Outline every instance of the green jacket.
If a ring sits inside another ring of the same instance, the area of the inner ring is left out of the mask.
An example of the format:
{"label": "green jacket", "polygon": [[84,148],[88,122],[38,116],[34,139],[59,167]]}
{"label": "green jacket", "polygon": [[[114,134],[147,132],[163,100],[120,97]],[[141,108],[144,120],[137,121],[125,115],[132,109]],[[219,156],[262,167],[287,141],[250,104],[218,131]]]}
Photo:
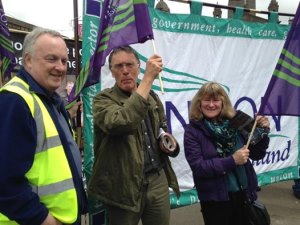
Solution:
{"label": "green jacket", "polygon": [[[163,105],[157,96],[152,92],[147,101],[140,94],[134,93],[130,96],[126,95],[116,86],[104,90],[94,98],[93,106],[94,124],[94,154],[95,158],[92,175],[89,182],[88,189],[89,194],[104,203],[135,212],[140,210],[141,191],[143,182],[144,156],[144,137],[141,122],[149,110],[153,124],[153,131],[158,137],[160,127],[166,130],[167,128]],[[161,153],[166,165],[164,169],[170,186],[179,198],[180,193],[177,179],[167,155],[162,152]]]}

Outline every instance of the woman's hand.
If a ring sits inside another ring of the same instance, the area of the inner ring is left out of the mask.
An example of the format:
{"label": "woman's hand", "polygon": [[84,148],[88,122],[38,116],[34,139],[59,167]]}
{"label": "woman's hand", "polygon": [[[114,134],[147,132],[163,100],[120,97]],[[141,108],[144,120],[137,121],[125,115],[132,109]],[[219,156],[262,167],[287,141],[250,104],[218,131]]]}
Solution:
{"label": "woman's hand", "polygon": [[247,161],[249,157],[249,151],[250,153],[249,149],[245,148],[247,147],[245,145],[244,147],[238,150],[232,155],[236,165],[244,165]]}
{"label": "woman's hand", "polygon": [[262,116],[258,115],[256,116],[257,126],[259,127],[266,128],[270,129],[270,123],[267,117],[266,116]]}

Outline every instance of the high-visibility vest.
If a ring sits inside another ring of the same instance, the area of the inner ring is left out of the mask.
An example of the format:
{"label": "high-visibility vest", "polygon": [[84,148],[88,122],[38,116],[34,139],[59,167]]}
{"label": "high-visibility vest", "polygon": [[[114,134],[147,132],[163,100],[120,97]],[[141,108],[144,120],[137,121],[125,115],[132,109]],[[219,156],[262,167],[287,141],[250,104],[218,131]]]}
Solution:
{"label": "high-visibility vest", "polygon": [[[72,177],[72,173],[61,142],[58,132],[50,115],[42,101],[36,94],[29,91],[29,85],[18,77],[15,77],[0,89],[0,91],[6,90],[20,95],[25,100],[36,123],[37,131],[37,144],[35,152],[33,164],[29,171],[25,174],[32,188],[32,191],[39,195],[40,200],[48,209],[51,215],[63,223],[68,224],[74,223],[76,221],[78,214],[78,207],[77,196]],[[12,225],[19,224],[14,221],[9,220],[7,217],[0,213],[0,225]],[[22,150],[22,146],[20,146],[20,151]]]}

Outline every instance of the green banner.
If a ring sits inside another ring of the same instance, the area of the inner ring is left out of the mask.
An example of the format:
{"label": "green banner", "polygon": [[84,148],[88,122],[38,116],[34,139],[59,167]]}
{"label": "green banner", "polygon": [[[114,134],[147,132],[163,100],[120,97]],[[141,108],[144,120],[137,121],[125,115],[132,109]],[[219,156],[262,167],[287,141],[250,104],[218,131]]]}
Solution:
{"label": "green banner", "polygon": [[[277,24],[272,22],[263,24],[243,21],[237,17],[230,19],[215,18],[211,17],[203,16],[192,14],[170,14],[158,11],[154,9],[150,9],[150,14],[152,21],[152,28],[158,30],[171,32],[186,33],[208,35],[219,36],[244,37],[254,39],[274,39],[285,40],[290,26]],[[238,9],[237,12],[241,12]]]}

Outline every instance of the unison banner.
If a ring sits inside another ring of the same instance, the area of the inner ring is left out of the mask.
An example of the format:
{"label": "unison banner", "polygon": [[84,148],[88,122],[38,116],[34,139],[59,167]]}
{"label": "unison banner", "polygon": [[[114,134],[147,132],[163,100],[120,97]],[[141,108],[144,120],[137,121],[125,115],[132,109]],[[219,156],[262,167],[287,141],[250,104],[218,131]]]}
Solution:
{"label": "unison banner", "polygon": [[[288,25],[280,25],[272,21],[264,24],[256,23],[248,23],[241,20],[236,16],[232,19],[223,19],[206,17],[192,14],[188,15],[163,13],[154,9],[149,9],[151,17],[157,51],[163,58],[164,68],[162,74],[164,89],[164,95],[160,91],[159,80],[155,81],[153,88],[159,95],[164,104],[170,130],[177,139],[182,148],[178,158],[172,159],[172,164],[178,178],[182,195],[179,200],[171,194],[171,202],[172,208],[192,204],[198,201],[193,182],[191,171],[184,155],[183,140],[184,127],[188,124],[188,112],[190,101],[200,87],[207,81],[217,81],[227,90],[235,108],[254,116],[260,106],[262,97],[270,80],[289,29]],[[270,146],[264,159],[252,162],[258,175],[259,185],[265,185],[285,180],[298,178],[299,126],[298,117],[274,116],[269,118],[271,123]],[[153,53],[153,48],[150,42],[133,45],[139,55],[141,62],[141,70],[140,79],[142,78],[146,61]],[[85,154],[89,157],[85,170],[89,173],[93,158],[92,151],[92,126],[85,129]],[[108,68],[103,66],[99,90],[112,86],[114,82]],[[91,122],[92,118],[91,111],[85,111],[86,121]],[[98,90],[86,91],[85,94],[91,99]],[[83,104],[92,104],[89,99]]]}

